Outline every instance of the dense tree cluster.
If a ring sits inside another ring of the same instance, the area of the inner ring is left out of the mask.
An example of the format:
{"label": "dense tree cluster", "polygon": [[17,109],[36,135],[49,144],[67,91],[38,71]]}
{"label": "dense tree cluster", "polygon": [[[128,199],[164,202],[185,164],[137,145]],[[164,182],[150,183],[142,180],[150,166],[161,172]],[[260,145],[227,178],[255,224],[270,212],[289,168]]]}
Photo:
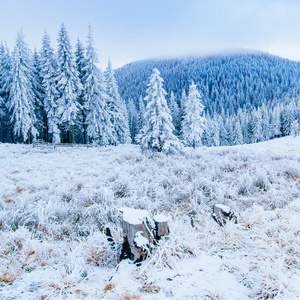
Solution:
{"label": "dense tree cluster", "polygon": [[92,31],[90,26],[85,47],[78,38],[74,52],[65,26],[62,24],[57,38],[58,46],[56,51],[52,48],[49,36],[45,32],[40,50],[31,51],[25,42],[22,30],[18,33],[12,53],[5,45],[0,44],[0,142],[31,142],[38,138],[48,142],[91,143],[102,145],[115,145],[127,143],[140,143],[143,150],[149,150],[168,153],[179,152],[183,144],[191,147],[206,146],[235,145],[253,143],[287,135],[298,135],[300,130],[300,103],[298,99],[299,93],[300,64],[266,54],[246,54],[200,58],[161,60],[154,60],[132,63],[116,70],[116,76],[109,60],[107,69],[103,72],[97,67],[98,57],[94,44]]}
{"label": "dense tree cluster", "polygon": [[116,78],[119,85],[119,90],[122,97],[127,101],[131,98],[135,100],[139,99],[140,95],[145,96],[148,80],[154,68],[160,70],[162,78],[164,78],[165,90],[169,96],[172,91],[179,102],[179,100],[183,91],[187,92],[192,81],[196,83],[201,94],[203,103],[205,107],[205,111],[211,115],[215,113],[221,114],[222,110],[231,114],[237,113],[239,108],[249,110],[260,107],[264,104],[267,105],[280,103],[283,99],[297,96],[300,92],[300,63],[263,53],[257,53],[255,54],[245,54],[223,55],[199,58],[156,60],[150,60],[134,62],[116,70]]}
{"label": "dense tree cluster", "polygon": [[[218,56],[198,59],[172,60],[154,60],[131,63],[116,71],[116,76],[118,80],[121,93],[128,103],[128,114],[133,117],[130,123],[131,136],[134,142],[137,133],[141,127],[138,120],[141,113],[140,99],[146,94],[144,90],[147,83],[147,77],[151,72],[151,68],[155,67],[160,68],[167,93],[166,97],[171,113],[176,135],[183,140],[186,145],[193,146],[202,145],[206,146],[235,145],[263,141],[278,137],[299,133],[300,115],[300,104],[298,99],[300,90],[300,63],[294,62],[265,54],[242,54],[244,55]],[[199,118],[200,127],[198,140],[193,143],[185,133],[187,121],[186,108],[190,108],[189,114],[195,113]],[[194,81],[196,84],[203,107],[196,113],[197,108],[191,106],[187,98]],[[204,113],[201,120],[201,113],[204,108]]]}
{"label": "dense tree cluster", "polygon": [[126,143],[130,142],[130,133],[125,104],[119,94],[112,67],[110,63],[104,74],[97,66],[98,57],[94,47],[93,35],[90,27],[85,48],[78,39],[74,54],[66,28],[62,23],[57,39],[58,45],[57,52],[52,48],[49,36],[45,33],[42,42],[41,50],[32,53],[25,41],[21,30],[18,34],[12,54],[2,43],[0,49],[0,142],[31,142],[37,138],[50,142],[93,143],[103,145]]}

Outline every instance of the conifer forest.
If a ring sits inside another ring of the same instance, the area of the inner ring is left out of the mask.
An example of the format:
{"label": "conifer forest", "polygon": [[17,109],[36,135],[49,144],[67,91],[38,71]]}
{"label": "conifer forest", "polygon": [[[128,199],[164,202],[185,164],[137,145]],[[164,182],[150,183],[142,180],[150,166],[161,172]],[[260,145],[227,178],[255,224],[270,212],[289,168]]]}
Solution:
{"label": "conifer forest", "polygon": [[[172,152],[174,147],[178,150],[182,146],[216,146],[254,143],[288,135],[298,135],[300,118],[299,95],[300,63],[263,53],[245,53],[181,59],[150,60],[133,62],[114,71],[110,60],[105,71],[101,70],[90,26],[85,45],[78,39],[73,47],[63,23],[58,34],[56,51],[52,46],[49,35],[45,33],[41,42],[41,48],[31,51],[23,32],[18,32],[14,48],[10,49],[2,42],[0,48],[0,82],[1,86],[0,127],[0,141],[11,143],[31,143],[36,140],[54,143],[94,144],[103,146],[130,143],[141,144],[142,148],[157,151]],[[161,123],[168,137],[166,147],[164,141],[156,141],[152,135],[154,128],[148,118]],[[156,71],[160,85],[151,82]],[[158,105],[164,109],[159,112],[154,107]],[[158,92],[158,99],[152,97]]]}

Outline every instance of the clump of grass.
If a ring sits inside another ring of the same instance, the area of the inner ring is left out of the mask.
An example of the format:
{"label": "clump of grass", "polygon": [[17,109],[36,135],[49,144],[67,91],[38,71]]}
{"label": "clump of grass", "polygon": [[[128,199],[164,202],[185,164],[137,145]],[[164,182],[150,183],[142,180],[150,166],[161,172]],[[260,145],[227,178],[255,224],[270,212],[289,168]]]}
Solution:
{"label": "clump of grass", "polygon": [[115,284],[111,283],[109,283],[105,286],[104,291],[106,293],[113,290],[115,288]]}
{"label": "clump of grass", "polygon": [[223,298],[219,292],[217,291],[207,291],[205,295],[205,299],[214,300],[222,300]]}
{"label": "clump of grass", "polygon": [[7,283],[7,284],[11,284],[15,281],[18,276],[18,274],[14,272],[10,269],[6,270],[4,272],[0,273],[0,282]]}
{"label": "clump of grass", "polygon": [[128,293],[128,292],[123,296],[123,300],[139,300],[140,298],[141,297],[137,294],[133,293]]}
{"label": "clump of grass", "polygon": [[145,293],[159,293],[161,289],[160,287],[152,284],[144,284],[142,288],[140,290]]}

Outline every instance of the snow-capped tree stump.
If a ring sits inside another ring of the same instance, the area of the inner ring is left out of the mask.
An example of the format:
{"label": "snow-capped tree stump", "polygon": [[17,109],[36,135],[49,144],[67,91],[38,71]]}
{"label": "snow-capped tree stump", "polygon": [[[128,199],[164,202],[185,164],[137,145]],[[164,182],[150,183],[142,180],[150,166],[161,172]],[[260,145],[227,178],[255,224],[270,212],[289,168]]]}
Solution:
{"label": "snow-capped tree stump", "polygon": [[237,223],[237,219],[233,211],[231,211],[230,207],[226,205],[220,204],[215,204],[213,207],[213,211],[212,216],[215,221],[221,226],[224,226],[228,221],[232,220],[236,223]]}
{"label": "snow-capped tree stump", "polygon": [[136,263],[140,262],[146,259],[149,253],[152,249],[154,245],[157,245],[156,241],[160,240],[162,236],[169,235],[168,218],[163,215],[157,215],[152,219],[149,213],[145,210],[140,210],[124,207],[119,210],[123,213],[122,228],[123,226],[123,242],[121,255],[121,259],[125,259],[128,258],[132,260]]}
{"label": "snow-capped tree stump", "polygon": [[156,215],[155,217],[154,215],[155,229],[155,234],[154,236],[156,240],[160,240],[162,236],[165,236],[169,234],[168,221],[168,217],[164,215]]}
{"label": "snow-capped tree stump", "polygon": [[124,207],[120,209],[123,213],[123,219],[122,223],[123,231],[123,244],[122,248],[121,259],[129,258],[135,262],[140,262],[144,260],[147,256],[151,248],[154,239],[152,229],[154,226],[153,220],[150,218],[149,213],[145,210],[138,210]]}

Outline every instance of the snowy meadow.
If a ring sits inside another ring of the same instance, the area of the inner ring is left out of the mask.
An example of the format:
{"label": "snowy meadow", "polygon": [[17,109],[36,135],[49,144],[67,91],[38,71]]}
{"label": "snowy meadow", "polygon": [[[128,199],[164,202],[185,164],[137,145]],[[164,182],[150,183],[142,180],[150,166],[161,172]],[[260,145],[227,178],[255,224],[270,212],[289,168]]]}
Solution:
{"label": "snowy meadow", "polygon": [[[142,153],[139,147],[134,145],[124,145],[103,147],[43,148],[34,148],[30,145],[0,144],[0,299],[218,299],[295,299],[300,297],[300,150],[300,137],[286,137],[262,143],[228,147],[185,149],[182,155],[167,155],[160,153]],[[119,208],[124,206],[147,210],[152,214],[166,214],[169,219],[170,233],[139,267],[126,260],[118,262],[118,249],[110,248],[105,235],[105,228],[110,227],[115,242],[122,243],[121,214]],[[238,217],[238,224],[231,222],[222,228],[211,218],[212,208],[215,203],[228,204]]]}

